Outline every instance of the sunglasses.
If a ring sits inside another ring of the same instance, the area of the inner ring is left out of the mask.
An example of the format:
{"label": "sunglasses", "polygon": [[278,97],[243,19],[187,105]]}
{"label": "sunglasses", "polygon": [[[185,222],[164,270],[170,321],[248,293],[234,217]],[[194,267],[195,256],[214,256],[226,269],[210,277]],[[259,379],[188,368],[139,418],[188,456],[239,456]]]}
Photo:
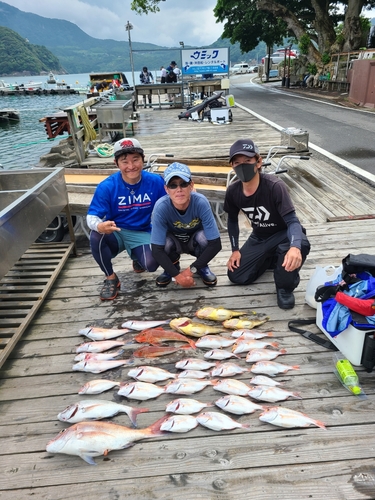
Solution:
{"label": "sunglasses", "polygon": [[188,182],[184,181],[180,183],[171,183],[167,185],[167,188],[172,190],[176,189],[180,187],[181,188],[185,188],[189,186],[191,182],[191,181]]}

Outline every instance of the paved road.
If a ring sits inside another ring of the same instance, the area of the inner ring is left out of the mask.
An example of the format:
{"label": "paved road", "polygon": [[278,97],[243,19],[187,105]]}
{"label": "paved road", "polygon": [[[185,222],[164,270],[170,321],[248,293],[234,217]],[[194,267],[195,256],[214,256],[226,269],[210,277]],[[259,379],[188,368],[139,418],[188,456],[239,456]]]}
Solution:
{"label": "paved road", "polygon": [[231,78],[230,92],[235,96],[235,101],[283,128],[294,127],[309,131],[309,142],[341,158],[370,173],[375,175],[375,113],[370,111],[349,109],[335,104],[303,97],[282,90],[280,82],[273,84],[257,84],[250,75]]}

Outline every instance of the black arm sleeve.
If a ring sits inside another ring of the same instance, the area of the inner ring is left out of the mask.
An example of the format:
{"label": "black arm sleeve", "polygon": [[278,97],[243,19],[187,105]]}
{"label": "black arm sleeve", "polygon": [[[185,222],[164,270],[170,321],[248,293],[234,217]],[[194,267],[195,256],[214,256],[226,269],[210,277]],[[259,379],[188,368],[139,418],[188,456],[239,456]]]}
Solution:
{"label": "black arm sleeve", "polygon": [[222,247],[220,237],[213,240],[208,240],[208,244],[202,253],[192,265],[193,265],[199,269],[207,266],[210,261],[218,254]]}
{"label": "black arm sleeve", "polygon": [[151,244],[152,255],[161,267],[169,274],[173,277],[177,276],[179,273],[168,255],[164,249],[164,245],[159,245]]}
{"label": "black arm sleeve", "polygon": [[303,233],[301,224],[295,212],[296,211],[292,211],[287,214],[283,217],[284,220],[287,225],[287,232],[291,247],[296,247],[301,249]]}
{"label": "black arm sleeve", "polygon": [[239,250],[239,228],[238,217],[234,218],[231,218],[228,214],[227,228],[231,246],[232,252],[238,250]]}

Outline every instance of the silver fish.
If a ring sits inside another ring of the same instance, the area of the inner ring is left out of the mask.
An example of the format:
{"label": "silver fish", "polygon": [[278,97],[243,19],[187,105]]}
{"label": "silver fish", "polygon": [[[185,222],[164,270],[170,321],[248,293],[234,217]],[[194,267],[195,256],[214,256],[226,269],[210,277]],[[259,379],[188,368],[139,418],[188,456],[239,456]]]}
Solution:
{"label": "silver fish", "polygon": [[109,360],[113,359],[121,355],[124,351],[123,349],[119,349],[119,350],[111,352],[101,352],[97,353],[89,352],[82,352],[78,354],[74,357],[74,361],[83,361],[94,360],[98,361]]}
{"label": "silver fish", "polygon": [[148,408],[141,408],[137,409],[110,401],[94,399],[96,400],[82,400],[69,406],[57,415],[57,417],[60,421],[72,423],[76,423],[88,420],[100,420],[100,419],[113,417],[119,413],[126,413],[129,417],[134,426],[136,426],[136,418],[139,413],[149,412]]}
{"label": "silver fish", "polygon": [[326,427],[324,423],[318,420],[313,419],[309,417],[303,413],[278,406],[276,407],[270,407],[263,411],[260,415],[259,420],[281,427],[289,428],[300,427],[309,427],[310,425],[314,425],[321,428],[326,429]]}
{"label": "silver fish", "polygon": [[154,384],[142,382],[130,382],[121,384],[118,394],[126,397],[130,399],[134,399],[142,401],[158,397],[158,396],[164,392],[165,388]]}
{"label": "silver fish", "polygon": [[245,383],[238,380],[228,378],[230,379],[225,379],[217,380],[214,386],[214,390],[228,394],[246,396],[251,388]]}
{"label": "silver fish", "polygon": [[221,360],[230,358],[234,357],[239,359],[241,358],[237,354],[233,353],[220,349],[212,349],[204,354],[204,357],[208,359],[212,359]]}
{"label": "silver fish", "polygon": [[264,375],[258,375],[254,377],[249,380],[250,385],[260,385],[275,386],[282,385],[282,383],[268,377]]}
{"label": "silver fish", "polygon": [[253,349],[248,352],[246,358],[246,362],[256,362],[266,360],[271,360],[276,358],[280,355],[285,354],[288,352],[284,349],[280,349],[279,351],[275,350],[268,349],[262,348],[258,348],[260,349]]}
{"label": "silver fish", "polygon": [[188,398],[180,398],[174,400],[167,404],[166,409],[167,412],[184,415],[188,415],[199,412],[204,408],[214,406],[210,403],[203,403],[197,400]]}
{"label": "silver fish", "polygon": [[198,426],[198,422],[197,422],[196,418],[190,415],[174,415],[169,417],[163,422],[161,426],[161,430],[166,431],[180,433],[188,432]]}
{"label": "silver fish", "polygon": [[180,372],[177,377],[181,378],[202,379],[210,376],[210,373],[206,371],[198,370],[185,370],[181,372]]}
{"label": "silver fish", "polygon": [[251,373],[261,374],[265,374],[270,376],[274,376],[281,373],[285,373],[290,370],[299,370],[301,366],[297,365],[292,366],[272,361],[261,361],[254,364],[251,368]]}
{"label": "silver fish", "polygon": [[250,371],[250,368],[243,368],[240,366],[234,363],[228,362],[224,363],[219,364],[209,372],[212,377],[220,376],[218,377],[229,377],[246,372]]}
{"label": "silver fish", "polygon": [[73,371],[83,371],[93,373],[101,373],[104,371],[110,370],[118,367],[124,365],[132,364],[134,362],[131,360],[126,360],[121,359],[117,360],[93,360],[81,361],[73,365]]}
{"label": "silver fish", "polygon": [[253,413],[257,410],[264,410],[265,408],[264,406],[251,402],[250,400],[241,396],[233,395],[226,395],[215,401],[215,405],[225,411],[238,415],[249,414]]}
{"label": "silver fish", "polygon": [[187,379],[177,379],[170,382],[165,386],[165,392],[167,393],[180,394],[184,394],[189,395],[198,392],[202,390],[209,385],[213,385],[215,381],[211,380]]}
{"label": "silver fish", "polygon": [[100,353],[106,351],[115,347],[119,347],[125,345],[125,341],[105,340],[104,341],[88,342],[82,344],[76,347],[76,353],[90,352],[91,353]]}
{"label": "silver fish", "polygon": [[248,395],[253,398],[261,401],[270,402],[274,402],[286,400],[290,397],[297,399],[302,399],[300,393],[288,391],[280,388],[276,387],[257,385],[249,390]]}
{"label": "silver fish", "polygon": [[177,362],[175,365],[176,368],[186,370],[184,369],[202,370],[206,370],[212,367],[216,366],[216,363],[208,362],[204,360],[201,360],[197,358],[186,358]]}
{"label": "silver fish", "polygon": [[84,335],[91,339],[96,341],[107,340],[119,337],[130,331],[129,329],[110,329],[95,327],[90,327],[79,330],[79,334]]}
{"label": "silver fish", "polygon": [[164,324],[168,324],[170,321],[170,319],[166,320],[151,320],[147,321],[135,320],[129,320],[125,322],[121,325],[122,328],[126,328],[137,331],[140,331],[151,328],[155,328],[159,326]]}
{"label": "silver fish", "polygon": [[211,349],[232,346],[237,341],[236,339],[232,339],[224,337],[217,335],[207,335],[197,339],[199,340],[195,342],[196,347],[203,348],[207,348]]}
{"label": "silver fish", "polygon": [[160,426],[167,417],[163,417],[150,426],[144,429],[131,429],[127,427],[110,422],[101,421],[83,422],[77,423],[63,430],[47,444],[46,451],[50,453],[60,453],[79,456],[88,463],[92,465],[97,465],[92,458],[103,455],[107,455],[112,450],[120,450],[130,447],[135,442],[141,440],[165,434],[160,430]]}
{"label": "silver fish", "polygon": [[223,414],[218,412],[203,412],[196,417],[198,423],[210,429],[217,431],[224,430],[228,430],[236,428],[241,428],[248,429],[250,426],[250,424],[242,424]]}
{"label": "silver fish", "polygon": [[150,366],[139,366],[128,371],[128,376],[135,379],[139,381],[152,383],[165,380],[171,378],[176,378],[176,374],[174,374],[164,369],[156,367]]}
{"label": "silver fish", "polygon": [[104,379],[97,379],[88,382],[82,386],[77,393],[81,395],[86,394],[99,394],[108,390],[116,386],[119,386],[121,383]]}

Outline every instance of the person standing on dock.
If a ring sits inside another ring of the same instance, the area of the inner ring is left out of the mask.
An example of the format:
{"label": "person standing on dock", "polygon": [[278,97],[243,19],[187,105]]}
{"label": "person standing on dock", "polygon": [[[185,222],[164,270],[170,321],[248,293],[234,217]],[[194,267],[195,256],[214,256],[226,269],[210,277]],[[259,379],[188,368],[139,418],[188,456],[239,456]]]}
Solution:
{"label": "person standing on dock", "polygon": [[[142,84],[153,84],[154,82],[153,76],[151,72],[149,72],[147,67],[143,67],[142,71],[139,76],[141,85]],[[151,107],[152,101],[152,97],[151,92],[147,95],[148,99],[149,107]],[[146,95],[143,96],[144,104],[145,109],[146,107]]]}
{"label": "person standing on dock", "polygon": [[[173,83],[177,83],[177,75],[174,70],[178,67],[175,61],[171,61],[170,65],[166,68],[166,83],[168,84]],[[173,103],[174,94],[168,93],[168,102]]]}
{"label": "person standing on dock", "polygon": [[[156,286],[165,287],[174,279],[178,285],[189,288],[195,285],[193,275],[198,274],[206,286],[216,286],[217,278],[211,271],[208,264],[221,249],[221,243],[220,234],[209,202],[205,196],[194,191],[194,185],[190,170],[185,164],[174,162],[167,167],[164,173],[165,191],[169,194],[156,202],[152,217],[151,245],[153,257],[165,271],[156,280]],[[179,258],[182,253],[186,253],[195,257],[194,262],[184,270],[180,270]]]}
{"label": "person standing on dock", "polygon": [[[229,161],[238,179],[228,186],[225,198],[224,209],[228,214],[228,231],[232,253],[227,263],[228,271],[228,277],[231,282],[242,285],[251,284],[268,269],[273,269],[277,295],[277,304],[282,309],[290,309],[294,307],[295,301],[293,292],[300,282],[299,271],[310,251],[310,246],[305,230],[301,225],[297,216],[286,185],[280,178],[275,175],[261,173],[262,159],[259,153],[259,149],[251,139],[239,139],[231,146]],[[239,232],[238,215],[241,210],[252,224],[252,232],[243,246],[239,249]]]}
{"label": "person standing on dock", "polygon": [[114,159],[119,171],[101,182],[97,187],[88,211],[87,220],[88,227],[92,230],[90,236],[90,244],[93,257],[106,277],[100,295],[101,300],[111,300],[116,298],[120,284],[119,279],[112,266],[112,259],[125,250],[133,261],[133,268],[136,273],[140,273],[144,271],[154,272],[158,267],[158,263],[153,257],[150,244],[151,222],[151,214],[157,200],[165,195],[164,183],[161,175],[143,171],[144,161],[144,152],[138,140],[131,138],[124,138],[114,143]]}
{"label": "person standing on dock", "polygon": [[161,66],[160,70],[161,74],[161,76],[160,83],[162,84],[166,83],[166,78],[167,72],[165,68],[163,67],[165,66]]}

